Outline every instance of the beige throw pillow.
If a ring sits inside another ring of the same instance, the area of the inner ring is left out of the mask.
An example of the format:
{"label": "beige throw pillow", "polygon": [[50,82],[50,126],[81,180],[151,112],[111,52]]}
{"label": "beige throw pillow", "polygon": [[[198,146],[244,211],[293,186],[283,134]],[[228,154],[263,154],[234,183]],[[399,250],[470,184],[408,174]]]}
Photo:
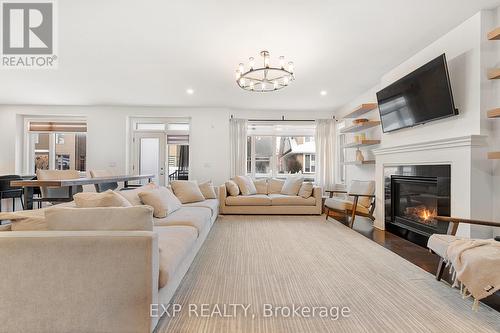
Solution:
{"label": "beige throw pillow", "polygon": [[144,231],[153,231],[153,208],[146,206],[116,207],[78,208],[72,208],[66,207],[58,208],[58,206],[45,210],[45,217],[48,226],[48,230],[71,231],[113,230],[120,231],[131,231],[135,230]]}
{"label": "beige throw pillow", "polygon": [[267,195],[268,193],[268,184],[267,179],[262,179],[260,180],[256,180],[254,181],[254,185],[256,189],[257,194],[262,194]]}
{"label": "beige throw pillow", "polygon": [[227,193],[231,196],[238,196],[240,192],[240,190],[238,186],[233,180],[230,180],[225,182],[226,190],[227,188]]}
{"label": "beige throw pillow", "polygon": [[300,188],[298,195],[305,199],[309,198],[312,194],[313,190],[313,184],[310,182],[304,182]]}
{"label": "beige throw pillow", "polygon": [[195,202],[204,201],[205,199],[196,181],[185,181],[177,180],[171,182],[171,186],[175,195],[183,204],[188,203]]}
{"label": "beige throw pillow", "polygon": [[31,210],[12,212],[8,212],[0,213],[0,220],[11,220],[11,226],[10,224],[11,231],[37,231],[48,230],[47,224],[45,219],[44,212],[47,209],[39,209],[35,210]]}
{"label": "beige throw pillow", "polygon": [[132,206],[131,203],[122,196],[115,192],[111,190],[106,191],[101,193],[91,192],[83,192],[75,194],[73,197],[77,208],[82,208],[105,207],[128,207]]}
{"label": "beige throw pillow", "polygon": [[268,186],[269,188],[268,193],[271,194],[280,194],[282,190],[283,186],[285,182],[284,180],[281,180],[273,178],[274,179],[269,180]]}
{"label": "beige throw pillow", "polygon": [[205,199],[215,199],[217,198],[213,185],[211,181],[207,181],[200,184],[199,185],[200,190],[202,193]]}
{"label": "beige throw pillow", "polygon": [[148,183],[148,184],[142,186],[138,188],[131,190],[123,190],[116,192],[122,196],[134,206],[142,205],[142,203],[138,195],[141,192],[158,188],[157,184],[152,183]]}
{"label": "beige throw pillow", "polygon": [[256,188],[250,176],[236,176],[233,180],[235,181],[238,186],[242,194],[243,195],[247,196],[256,194],[257,192]]}
{"label": "beige throw pillow", "polygon": [[142,202],[146,205],[152,206],[154,210],[153,214],[155,218],[163,218],[177,210],[181,208],[182,204],[180,201],[171,191],[164,187],[159,187],[161,188],[141,192],[138,194]]}
{"label": "beige throw pillow", "polygon": [[303,177],[288,177],[285,181],[281,191],[281,194],[288,195],[298,195],[300,188],[302,185],[303,181]]}

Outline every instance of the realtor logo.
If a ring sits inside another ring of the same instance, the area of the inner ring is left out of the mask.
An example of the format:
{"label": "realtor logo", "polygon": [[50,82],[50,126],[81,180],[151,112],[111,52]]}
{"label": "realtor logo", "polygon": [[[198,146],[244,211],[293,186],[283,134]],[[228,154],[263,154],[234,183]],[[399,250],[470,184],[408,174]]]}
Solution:
{"label": "realtor logo", "polygon": [[54,53],[54,44],[55,40],[54,36],[55,28],[54,3],[50,1],[34,2],[2,1],[2,68],[54,68],[57,57]]}

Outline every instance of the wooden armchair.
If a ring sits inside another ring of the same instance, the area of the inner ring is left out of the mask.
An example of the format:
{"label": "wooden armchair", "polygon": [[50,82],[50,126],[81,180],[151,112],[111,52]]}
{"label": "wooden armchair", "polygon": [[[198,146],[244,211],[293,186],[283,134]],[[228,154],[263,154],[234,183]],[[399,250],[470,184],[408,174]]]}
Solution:
{"label": "wooden armchair", "polygon": [[428,247],[432,253],[438,254],[441,258],[439,262],[436,274],[436,279],[439,281],[442,277],[444,271],[445,265],[444,259],[448,245],[457,238],[455,236],[460,223],[465,223],[473,225],[479,225],[496,227],[500,227],[500,223],[496,222],[485,221],[451,217],[439,216],[434,218],[439,221],[449,222],[447,234],[435,234],[431,236],[428,243]]}
{"label": "wooden armchair", "polygon": [[[330,216],[330,212],[337,212],[347,217],[349,222],[349,227],[352,229],[356,216],[361,216],[370,218],[373,222],[375,220],[373,213],[375,209],[375,181],[352,181],[347,191],[343,190],[328,190],[324,192],[329,193],[329,198],[325,199],[326,219]],[[339,193],[346,194],[347,198],[333,197],[334,193]]]}

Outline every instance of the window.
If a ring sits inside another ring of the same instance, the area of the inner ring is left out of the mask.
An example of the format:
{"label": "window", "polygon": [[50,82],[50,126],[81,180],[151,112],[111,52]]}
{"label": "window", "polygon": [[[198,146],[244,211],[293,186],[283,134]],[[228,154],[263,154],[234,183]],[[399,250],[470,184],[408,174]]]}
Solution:
{"label": "window", "polygon": [[266,178],[270,177],[285,178],[290,175],[299,174],[304,174],[304,177],[309,180],[314,180],[315,172],[315,149],[314,132],[315,128],[313,122],[306,122],[295,125],[288,123],[284,124],[256,123],[249,123],[247,142],[247,173],[255,178]]}
{"label": "window", "polygon": [[337,178],[336,182],[339,184],[346,184],[346,167],[344,163],[346,160],[346,150],[344,147],[346,143],[346,134],[341,134],[340,131],[344,127],[344,123],[339,123],[337,127],[337,152],[338,156],[337,161]]}
{"label": "window", "polygon": [[27,148],[25,167],[27,173],[35,173],[39,169],[50,170],[71,170],[86,171],[86,122],[66,120],[62,121],[48,121],[41,118],[36,120],[26,120],[26,126]]}

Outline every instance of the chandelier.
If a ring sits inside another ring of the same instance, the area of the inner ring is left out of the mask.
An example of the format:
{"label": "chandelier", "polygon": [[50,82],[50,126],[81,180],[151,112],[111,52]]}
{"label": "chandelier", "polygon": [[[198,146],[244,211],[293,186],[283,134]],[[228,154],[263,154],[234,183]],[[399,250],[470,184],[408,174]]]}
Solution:
{"label": "chandelier", "polygon": [[263,59],[263,67],[255,67],[255,62],[253,57],[249,57],[248,70],[245,70],[244,64],[240,63],[236,72],[236,81],[239,87],[247,91],[264,92],[270,92],[279,90],[289,85],[289,83],[295,79],[294,74],[294,66],[293,62],[288,62],[286,65],[284,56],[279,56],[279,67],[274,67],[270,65],[270,56],[268,51],[261,51],[260,54]]}

